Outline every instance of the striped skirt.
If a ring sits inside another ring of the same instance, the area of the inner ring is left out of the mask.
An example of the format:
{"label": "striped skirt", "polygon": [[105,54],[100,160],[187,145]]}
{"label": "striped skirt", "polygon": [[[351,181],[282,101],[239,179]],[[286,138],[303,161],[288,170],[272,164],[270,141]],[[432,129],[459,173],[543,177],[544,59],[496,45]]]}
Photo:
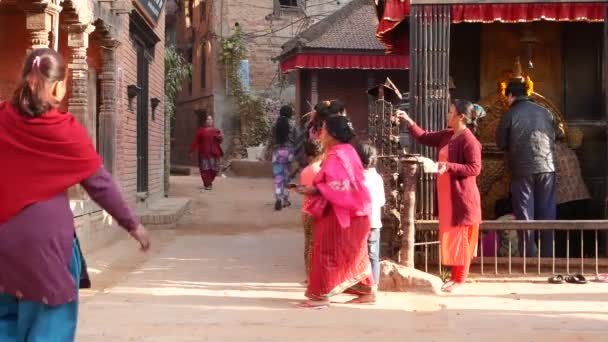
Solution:
{"label": "striped skirt", "polygon": [[350,227],[342,228],[338,223],[337,218],[331,210],[325,217],[315,219],[313,235],[313,243],[310,278],[306,296],[313,300],[326,300],[333,296],[346,292],[353,294],[370,294],[374,283],[368,254],[367,241],[370,231],[370,224],[369,217],[358,217],[352,218]]}

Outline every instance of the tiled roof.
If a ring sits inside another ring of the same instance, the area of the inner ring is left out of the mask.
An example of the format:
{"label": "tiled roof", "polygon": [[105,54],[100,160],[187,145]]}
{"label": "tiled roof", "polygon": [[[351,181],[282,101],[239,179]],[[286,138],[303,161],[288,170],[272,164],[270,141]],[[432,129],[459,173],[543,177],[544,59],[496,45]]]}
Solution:
{"label": "tiled roof", "polygon": [[384,47],[381,43],[375,36],[378,21],[373,4],[373,0],[353,0],[337,11],[313,25],[283,45],[282,56],[298,47],[317,49],[363,50],[380,51],[384,51]]}

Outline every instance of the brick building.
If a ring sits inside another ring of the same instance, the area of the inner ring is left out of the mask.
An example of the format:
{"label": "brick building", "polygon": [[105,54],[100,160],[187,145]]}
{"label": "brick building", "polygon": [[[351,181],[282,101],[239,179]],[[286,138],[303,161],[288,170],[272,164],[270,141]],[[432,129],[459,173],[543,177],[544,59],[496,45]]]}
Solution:
{"label": "brick building", "polygon": [[409,56],[405,54],[386,55],[382,44],[375,36],[376,28],[378,24],[373,2],[366,0],[353,0],[342,8],[313,25],[285,44],[279,59],[282,72],[291,74],[296,80],[295,108],[297,113],[302,114],[312,110],[311,106],[323,100],[337,98],[344,101],[349,116],[352,120],[359,137],[366,137],[368,132],[368,118],[371,108],[376,100],[365,92],[369,89],[384,82],[388,76],[403,93],[409,89]]}
{"label": "brick building", "polygon": [[172,163],[187,164],[192,163],[188,155],[190,143],[203,117],[209,114],[214,116],[217,127],[222,129],[226,135],[225,144],[230,145],[235,129],[235,106],[226,92],[225,70],[218,61],[219,38],[231,36],[237,23],[242,28],[247,38],[248,56],[247,60],[249,85],[252,92],[270,99],[295,104],[295,78],[283,79],[276,58],[281,52],[281,46],[313,24],[326,17],[351,1],[349,0],[330,1],[326,0],[192,0],[180,1],[170,0],[168,6],[168,14],[171,24],[168,28],[167,36],[175,36],[175,45],[193,65],[193,78],[185,86],[177,104],[172,143]]}
{"label": "brick building", "polygon": [[[112,173],[128,199],[134,206],[158,198],[163,194],[164,96],[164,1],[153,0],[120,1],[64,0],[0,0],[0,44],[6,48],[0,50],[0,101],[10,98],[18,80],[22,62],[30,48],[53,47],[63,55],[68,65],[68,95],[63,106],[85,125],[94,141],[107,169]],[[72,193],[72,204],[81,239],[87,248],[105,243],[121,232],[117,229],[106,229],[112,223],[97,206],[76,188]]]}

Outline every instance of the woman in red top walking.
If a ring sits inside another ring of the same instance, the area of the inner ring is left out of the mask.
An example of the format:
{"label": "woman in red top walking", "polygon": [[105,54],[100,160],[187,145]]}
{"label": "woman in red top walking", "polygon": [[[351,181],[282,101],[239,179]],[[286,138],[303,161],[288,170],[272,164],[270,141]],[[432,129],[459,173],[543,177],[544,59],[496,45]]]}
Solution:
{"label": "woman in red top walking", "polygon": [[481,172],[481,145],[473,132],[477,125],[477,116],[472,103],[468,101],[456,100],[449,107],[447,122],[449,129],[436,132],[426,132],[421,128],[403,111],[398,111],[397,116],[407,125],[412,136],[421,144],[438,148],[438,172],[437,181],[439,232],[442,264],[452,266],[451,279],[445,283],[442,289],[446,292],[451,292],[466,281],[470,265],[476,251],[481,220],[481,210],[480,195],[477,185],[476,178]]}
{"label": "woman in red top walking", "polygon": [[224,154],[221,145],[223,138],[221,131],[213,126],[213,116],[207,116],[204,126],[199,129],[191,146],[191,155],[192,157],[198,148],[199,155],[199,168],[205,191],[206,190],[212,190],[213,182],[220,170],[220,161]]}

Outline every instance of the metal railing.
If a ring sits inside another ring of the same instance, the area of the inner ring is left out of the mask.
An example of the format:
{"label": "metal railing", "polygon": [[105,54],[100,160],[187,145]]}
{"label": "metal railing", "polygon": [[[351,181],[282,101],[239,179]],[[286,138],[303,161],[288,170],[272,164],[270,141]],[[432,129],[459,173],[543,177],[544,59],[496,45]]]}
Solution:
{"label": "metal railing", "polygon": [[[532,273],[539,275],[578,272],[583,274],[587,271],[593,270],[595,274],[599,274],[601,266],[608,269],[608,255],[600,256],[600,244],[601,232],[608,233],[608,220],[592,220],[520,221],[484,221],[481,225],[476,256],[471,265],[471,274],[478,274],[486,276],[515,275],[528,275]],[[438,222],[421,220],[415,222],[416,229],[415,260],[416,267],[427,272],[437,264],[437,273],[442,273],[441,254],[438,236]],[[520,257],[512,255],[512,241],[508,239],[507,256],[499,256],[499,242],[504,231],[515,231],[520,232],[529,231],[538,233],[534,240],[537,246],[537,253],[533,256],[526,255],[527,239],[523,239],[523,250]],[[556,257],[556,234],[551,234],[551,243],[552,249],[550,257],[543,257],[541,236],[543,231],[565,232],[565,251],[559,250],[560,255],[565,253],[565,257]],[[485,255],[483,239],[485,234],[495,232],[493,255],[489,256]],[[593,236],[592,257],[588,257],[589,253],[585,254],[585,234]],[[571,253],[573,243],[580,243],[580,252],[577,256]],[[571,232],[580,232],[580,241],[571,241]]]}

